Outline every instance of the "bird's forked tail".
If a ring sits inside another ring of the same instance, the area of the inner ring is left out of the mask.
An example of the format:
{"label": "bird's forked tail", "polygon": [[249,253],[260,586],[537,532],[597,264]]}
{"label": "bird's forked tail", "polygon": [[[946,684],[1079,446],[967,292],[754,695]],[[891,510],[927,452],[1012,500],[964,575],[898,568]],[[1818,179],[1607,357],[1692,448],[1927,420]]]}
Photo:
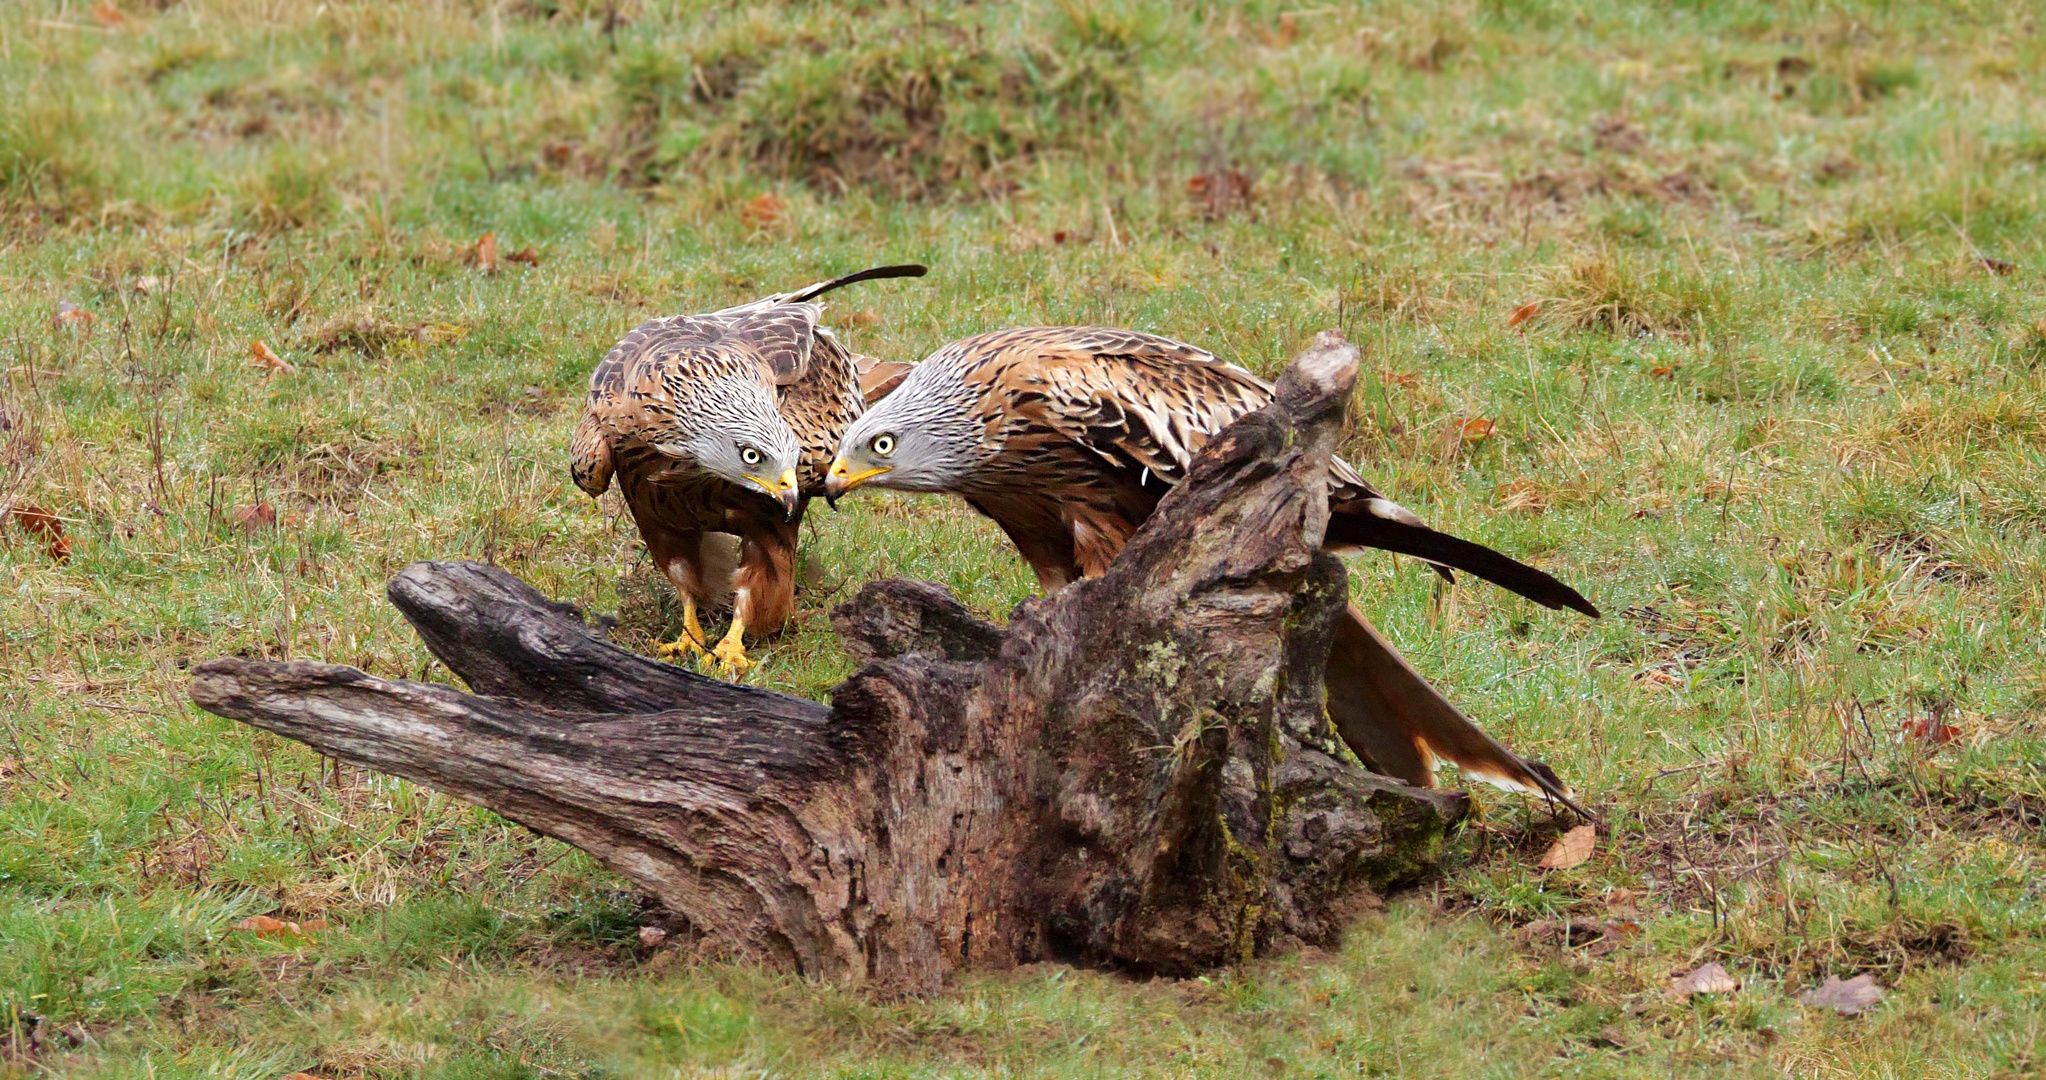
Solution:
{"label": "bird's forked tail", "polygon": [[1596,819],[1574,801],[1572,792],[1547,766],[1522,759],[1481,730],[1420,676],[1369,622],[1354,603],[1337,625],[1326,671],[1327,711],[1344,741],[1373,770],[1422,787],[1434,787],[1436,760],[1450,760],[1468,775],[1501,788],[1555,799],[1586,820]]}

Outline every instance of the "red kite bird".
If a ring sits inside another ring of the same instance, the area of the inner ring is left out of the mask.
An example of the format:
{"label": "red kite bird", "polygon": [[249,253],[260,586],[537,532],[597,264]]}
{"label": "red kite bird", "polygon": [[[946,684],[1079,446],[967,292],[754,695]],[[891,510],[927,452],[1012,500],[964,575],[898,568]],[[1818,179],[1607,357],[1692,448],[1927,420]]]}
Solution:
{"label": "red kite bird", "polygon": [[[825,489],[831,499],[861,485],[958,494],[1007,532],[1048,593],[1080,577],[1098,576],[1186,471],[1198,450],[1232,421],[1271,402],[1270,384],[1195,347],[1152,335],[1119,329],[1048,327],[991,332],[945,345],[911,371],[895,392],[847,428]],[[1347,744],[1373,769],[1418,785],[1434,786],[1436,759],[1447,758],[1469,774],[1510,790],[1545,793],[1577,809],[1566,786],[1545,766],[1523,760],[1486,735],[1418,675],[1352,604],[1338,626],[1327,669],[1327,709]],[[1409,511],[1378,494],[1345,461],[1332,462],[1326,547],[1339,552],[1376,547],[1428,560],[1442,574],[1461,569],[1552,608],[1567,607],[1596,618],[1598,610],[1579,593],[1547,574],[1474,543],[1430,529]]]}
{"label": "red kite bird", "polygon": [[[731,673],[748,668],[743,635],[766,636],[780,629],[793,609],[795,554],[799,524],[809,499],[822,492],[827,464],[846,425],[904,375],[910,365],[879,362],[850,352],[819,322],[823,307],[812,300],[836,288],[863,280],[924,275],[922,265],[875,268],[709,314],[667,317],[642,324],[611,349],[592,374],[586,406],[570,444],[571,476],[589,495],[602,495],[614,474],[650,554],[678,589],[684,605],[684,636],[660,649],[668,657],[706,651],[697,608],[725,591],[726,582],[711,579],[729,573],[734,613],[729,633],[710,653]],[[735,534],[741,540],[736,571],[715,567],[716,549],[704,548],[707,533]]]}

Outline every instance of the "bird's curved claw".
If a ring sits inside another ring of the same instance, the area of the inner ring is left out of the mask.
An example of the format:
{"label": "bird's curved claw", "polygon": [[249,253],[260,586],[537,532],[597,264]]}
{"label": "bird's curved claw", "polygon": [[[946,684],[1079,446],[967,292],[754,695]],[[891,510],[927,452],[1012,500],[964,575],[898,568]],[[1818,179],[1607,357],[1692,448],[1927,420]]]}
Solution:
{"label": "bird's curved claw", "polygon": [[836,500],[837,502],[837,495],[829,493],[825,494],[825,502],[835,513],[837,509]]}
{"label": "bird's curved claw", "polygon": [[715,658],[720,668],[727,678],[735,679],[743,675],[758,663],[747,657],[741,642],[728,637],[712,649],[710,655]]}
{"label": "bird's curved claw", "polygon": [[686,633],[672,642],[656,643],[656,653],[663,660],[676,663],[682,662],[697,656],[708,655],[707,651],[701,642]]}

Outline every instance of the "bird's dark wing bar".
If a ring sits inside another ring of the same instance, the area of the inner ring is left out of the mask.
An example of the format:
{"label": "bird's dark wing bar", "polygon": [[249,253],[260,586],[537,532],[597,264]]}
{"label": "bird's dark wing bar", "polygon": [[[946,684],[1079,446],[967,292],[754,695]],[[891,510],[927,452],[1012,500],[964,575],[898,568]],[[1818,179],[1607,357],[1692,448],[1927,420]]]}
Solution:
{"label": "bird's dark wing bar", "polygon": [[1368,511],[1364,500],[1333,506],[1326,537],[1328,544],[1370,547],[1405,554],[1467,572],[1551,609],[1568,608],[1597,619],[1601,612],[1577,591],[1548,574],[1481,545],[1418,524],[1391,520]]}
{"label": "bird's dark wing bar", "polygon": [[782,302],[795,303],[805,302],[841,287],[866,280],[925,276],[928,271],[927,267],[919,264],[900,264],[875,267],[812,285],[786,296]]}

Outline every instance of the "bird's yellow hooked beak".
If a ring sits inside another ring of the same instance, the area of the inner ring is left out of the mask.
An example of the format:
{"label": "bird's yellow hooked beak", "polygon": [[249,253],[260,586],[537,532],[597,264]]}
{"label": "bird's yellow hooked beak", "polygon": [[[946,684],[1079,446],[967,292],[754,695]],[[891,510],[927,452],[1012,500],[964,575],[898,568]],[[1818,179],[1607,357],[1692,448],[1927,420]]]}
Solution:
{"label": "bird's yellow hooked beak", "polygon": [[793,518],[798,511],[800,494],[796,473],[792,468],[784,471],[779,480],[771,482],[761,477],[748,474],[748,478],[760,486],[763,491],[775,497],[781,502],[788,517]]}
{"label": "bird's yellow hooked beak", "polygon": [[833,462],[827,474],[825,485],[828,498],[834,500],[876,476],[892,471],[892,466],[881,466],[854,473],[844,457],[839,455]]}

